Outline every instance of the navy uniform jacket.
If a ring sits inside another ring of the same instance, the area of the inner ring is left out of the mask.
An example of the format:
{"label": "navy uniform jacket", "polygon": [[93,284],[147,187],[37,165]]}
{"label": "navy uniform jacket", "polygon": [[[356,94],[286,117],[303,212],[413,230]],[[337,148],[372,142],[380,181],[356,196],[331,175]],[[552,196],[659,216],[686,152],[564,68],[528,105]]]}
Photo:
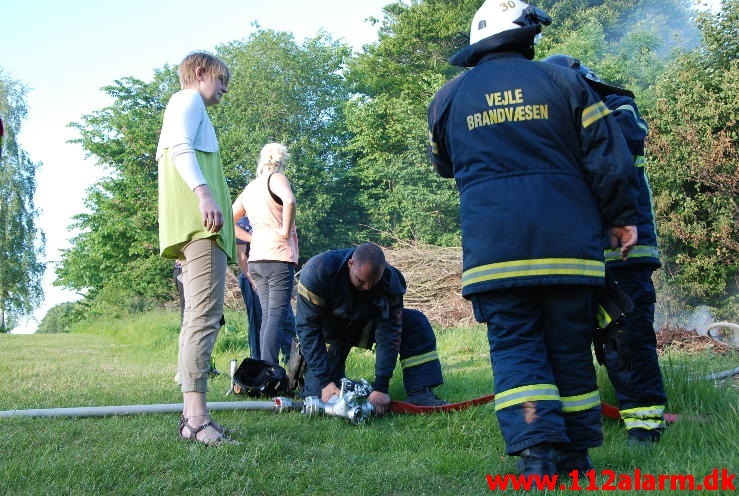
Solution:
{"label": "navy uniform jacket", "polygon": [[401,272],[388,264],[379,283],[369,291],[359,292],[351,285],[347,263],[354,252],[353,248],[324,252],[309,259],[300,271],[298,289],[296,319],[297,331],[308,367],[319,379],[323,389],[330,381],[328,376],[326,343],[334,341],[347,341],[352,345],[369,349],[376,341],[376,356],[374,389],[387,393],[391,376],[396,365],[400,345],[402,325],[403,295],[406,291],[406,284]]}
{"label": "navy uniform jacket", "polygon": [[648,125],[641,115],[631,93],[627,90],[618,89],[614,92],[606,92],[608,85],[590,83],[602,97],[605,104],[611,110],[628,145],[634,164],[634,172],[639,185],[638,200],[638,215],[636,224],[638,231],[638,241],[626,260],[621,260],[618,251],[607,249],[605,253],[605,259],[608,267],[619,267],[635,265],[648,265],[655,269],[660,267],[656,228],[654,216],[651,190],[645,170],[644,143],[648,130]]}
{"label": "navy uniform jacket", "polygon": [[493,51],[474,56],[474,68],[452,79],[438,91],[430,105],[428,115],[431,159],[440,176],[455,178],[460,195],[463,254],[463,295],[510,287],[560,284],[603,285],[604,271],[602,232],[604,227],[635,225],[636,217],[635,185],[631,155],[610,111],[582,78],[570,69],[530,60],[517,51]]}
{"label": "navy uniform jacket", "polygon": [[[245,216],[237,221],[237,225],[246,231],[251,234],[252,230],[251,224],[249,222],[248,217]],[[236,245],[241,244],[246,245],[246,253],[247,258],[250,250],[250,243],[242,240],[236,237]]]}

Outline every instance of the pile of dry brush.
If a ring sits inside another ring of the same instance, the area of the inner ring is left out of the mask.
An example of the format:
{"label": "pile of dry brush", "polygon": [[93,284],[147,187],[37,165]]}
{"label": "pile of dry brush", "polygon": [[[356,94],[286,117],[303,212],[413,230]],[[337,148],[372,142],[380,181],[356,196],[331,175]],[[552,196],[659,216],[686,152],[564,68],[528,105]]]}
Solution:
{"label": "pile of dry brush", "polygon": [[401,241],[391,248],[383,248],[388,262],[403,272],[407,285],[407,292],[404,298],[405,307],[421,310],[435,326],[448,327],[465,327],[475,323],[470,302],[461,296],[462,254],[462,247],[441,247],[413,242]]}
{"label": "pile of dry brush", "polygon": [[[383,247],[388,262],[403,272],[407,285],[407,292],[404,298],[404,307],[417,309],[425,313],[433,325],[444,327],[467,326],[474,324],[471,304],[461,296],[462,251],[460,247],[440,247],[412,242],[399,241],[392,247]],[[226,297],[226,307],[233,309],[243,309],[243,303],[238,284],[238,268],[235,275],[230,270],[227,276]]]}
{"label": "pile of dry brush", "polygon": [[715,355],[720,355],[733,354],[738,351],[735,347],[717,340],[709,336],[702,335],[695,329],[689,330],[679,326],[667,324],[656,333],[658,354],[662,355],[668,352],[680,352],[688,354],[698,354],[704,352],[710,352]]}

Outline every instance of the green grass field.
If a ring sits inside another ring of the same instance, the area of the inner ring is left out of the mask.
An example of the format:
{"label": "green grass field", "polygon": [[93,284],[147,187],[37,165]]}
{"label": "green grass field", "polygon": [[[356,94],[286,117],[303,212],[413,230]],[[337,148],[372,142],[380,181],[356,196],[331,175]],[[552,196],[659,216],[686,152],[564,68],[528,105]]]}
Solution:
{"label": "green grass field", "polygon": [[[391,415],[356,426],[336,417],[307,418],[296,412],[277,414],[265,411],[217,411],[213,418],[235,431],[239,444],[208,447],[178,440],[176,430],[179,414],[156,414],[82,418],[0,418],[0,495],[349,495],[479,495],[492,493],[485,476],[514,473],[516,459],[505,455],[493,408],[487,404],[459,412],[418,415]],[[0,410],[166,403],[181,403],[181,395],[174,382],[179,314],[159,311],[121,320],[85,323],[70,334],[0,335]],[[714,469],[736,473],[739,459],[739,392],[730,380],[722,384],[700,379],[707,374],[736,367],[739,355],[703,356],[670,355],[662,360],[671,411],[684,417],[668,429],[660,444],[644,448],[627,446],[623,427],[613,420],[604,419],[605,445],[591,451],[597,470],[611,469],[615,474],[632,474],[637,467],[644,474],[691,474],[700,480]],[[484,327],[436,330],[446,383],[436,391],[447,400],[459,401],[491,393],[492,379]],[[245,323],[242,313],[232,313],[216,345],[216,365],[224,374],[212,380],[208,401],[242,401],[250,398],[229,396],[228,361],[247,357]],[[372,378],[373,360],[370,352],[353,352],[348,367],[352,379]],[[598,369],[603,401],[613,403],[613,393],[602,369]],[[398,371],[390,384],[393,398],[405,398]],[[579,492],[586,494],[614,494],[612,490],[586,490],[587,481]],[[652,494],[657,491],[620,490],[620,494]],[[608,477],[598,476],[597,485],[608,483]],[[736,494],[727,490],[707,494]],[[505,494],[530,494],[522,490]]]}

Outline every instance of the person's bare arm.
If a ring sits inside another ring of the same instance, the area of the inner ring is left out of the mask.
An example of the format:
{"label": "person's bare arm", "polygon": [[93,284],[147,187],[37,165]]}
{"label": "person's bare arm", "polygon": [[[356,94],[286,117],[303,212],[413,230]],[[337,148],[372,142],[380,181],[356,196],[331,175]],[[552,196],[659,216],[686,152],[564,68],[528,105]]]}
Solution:
{"label": "person's bare arm", "polygon": [[248,277],[248,259],[246,251],[247,246],[243,244],[236,244],[237,258],[237,263],[241,271],[244,275]]}
{"label": "person's bare arm", "polygon": [[290,236],[290,232],[294,228],[294,224],[296,209],[296,200],[289,183],[285,175],[280,173],[276,173],[271,176],[270,185],[271,191],[282,200],[283,210],[282,228],[280,231],[281,236],[286,239]]}

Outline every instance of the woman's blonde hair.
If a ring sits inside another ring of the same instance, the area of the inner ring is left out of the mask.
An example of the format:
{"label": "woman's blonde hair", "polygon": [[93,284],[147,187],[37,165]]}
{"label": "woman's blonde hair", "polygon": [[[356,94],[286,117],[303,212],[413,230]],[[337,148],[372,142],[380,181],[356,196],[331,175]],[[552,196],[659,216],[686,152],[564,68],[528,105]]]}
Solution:
{"label": "woman's blonde hair", "polygon": [[269,143],[262,148],[256,172],[256,175],[259,176],[268,169],[272,172],[284,172],[284,163],[289,156],[288,150],[286,146],[280,143]]}
{"label": "woman's blonde hair", "polygon": [[196,81],[196,70],[200,67],[215,78],[221,77],[225,78],[223,83],[227,85],[230,79],[230,71],[224,62],[219,58],[207,52],[192,52],[183,59],[178,68],[178,73],[180,84],[183,89],[188,87]]}

